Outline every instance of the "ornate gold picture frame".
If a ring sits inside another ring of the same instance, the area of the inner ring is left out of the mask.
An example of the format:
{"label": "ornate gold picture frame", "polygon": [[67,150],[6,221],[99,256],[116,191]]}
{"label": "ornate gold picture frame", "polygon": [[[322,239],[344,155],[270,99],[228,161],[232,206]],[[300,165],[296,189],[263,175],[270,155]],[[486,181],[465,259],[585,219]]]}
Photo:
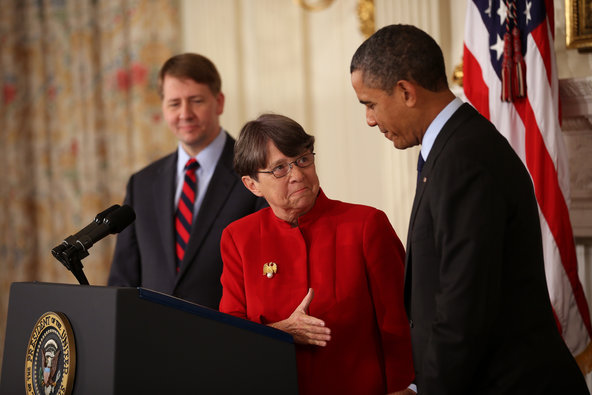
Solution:
{"label": "ornate gold picture frame", "polygon": [[576,48],[579,50],[588,51],[592,51],[592,0],[565,0],[566,30],[566,44],[567,48]]}

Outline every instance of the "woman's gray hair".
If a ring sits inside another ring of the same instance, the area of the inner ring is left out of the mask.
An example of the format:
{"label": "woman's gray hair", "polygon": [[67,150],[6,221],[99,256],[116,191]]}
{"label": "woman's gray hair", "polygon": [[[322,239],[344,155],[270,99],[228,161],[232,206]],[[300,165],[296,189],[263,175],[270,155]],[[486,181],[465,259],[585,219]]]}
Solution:
{"label": "woman's gray hair", "polygon": [[295,157],[306,151],[314,152],[314,136],[307,134],[300,124],[288,117],[281,115],[268,113],[260,116],[255,120],[247,122],[243,127],[234,148],[234,168],[240,176],[249,176],[257,181],[257,171],[264,168],[267,164],[267,149],[268,141],[272,141],[279,151],[287,157]]}

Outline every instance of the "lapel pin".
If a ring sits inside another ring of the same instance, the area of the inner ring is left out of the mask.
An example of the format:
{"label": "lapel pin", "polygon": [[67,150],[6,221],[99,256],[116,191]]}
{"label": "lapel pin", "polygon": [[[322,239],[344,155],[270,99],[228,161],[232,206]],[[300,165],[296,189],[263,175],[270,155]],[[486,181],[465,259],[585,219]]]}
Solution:
{"label": "lapel pin", "polygon": [[428,182],[427,181],[427,177],[424,177],[423,180],[424,183]]}
{"label": "lapel pin", "polygon": [[277,271],[277,264],[273,262],[268,262],[270,263],[265,263],[263,266],[263,275],[269,277],[267,278],[272,278]]}

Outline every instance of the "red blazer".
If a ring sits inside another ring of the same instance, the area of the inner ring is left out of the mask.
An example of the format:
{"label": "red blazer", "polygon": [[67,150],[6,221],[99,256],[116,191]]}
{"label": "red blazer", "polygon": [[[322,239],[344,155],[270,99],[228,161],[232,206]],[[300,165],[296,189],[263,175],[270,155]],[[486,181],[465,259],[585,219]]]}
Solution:
{"label": "red blazer", "polygon": [[[413,379],[413,370],[409,327],[403,303],[404,248],[383,212],[370,207],[329,200],[321,191],[312,210],[299,218],[299,227],[294,227],[275,216],[269,207],[234,222],[224,230],[221,241],[221,251],[224,265],[221,280],[224,289],[219,311],[264,324],[285,320],[303,300],[309,288],[314,288],[314,297],[309,308],[309,314],[323,320],[331,331],[331,339],[326,347],[296,345],[300,394],[327,393],[381,394],[406,388]],[[270,278],[263,274],[263,265],[273,261],[277,266],[277,273]]]}

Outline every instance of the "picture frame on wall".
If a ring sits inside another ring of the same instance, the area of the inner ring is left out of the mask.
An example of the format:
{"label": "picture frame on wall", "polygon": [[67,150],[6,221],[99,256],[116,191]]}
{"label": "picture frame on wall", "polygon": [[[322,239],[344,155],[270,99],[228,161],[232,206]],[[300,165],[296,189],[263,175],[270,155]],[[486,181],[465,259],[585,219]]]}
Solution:
{"label": "picture frame on wall", "polygon": [[566,30],[566,44],[567,48],[575,48],[584,52],[592,51],[592,0],[565,0]]}

